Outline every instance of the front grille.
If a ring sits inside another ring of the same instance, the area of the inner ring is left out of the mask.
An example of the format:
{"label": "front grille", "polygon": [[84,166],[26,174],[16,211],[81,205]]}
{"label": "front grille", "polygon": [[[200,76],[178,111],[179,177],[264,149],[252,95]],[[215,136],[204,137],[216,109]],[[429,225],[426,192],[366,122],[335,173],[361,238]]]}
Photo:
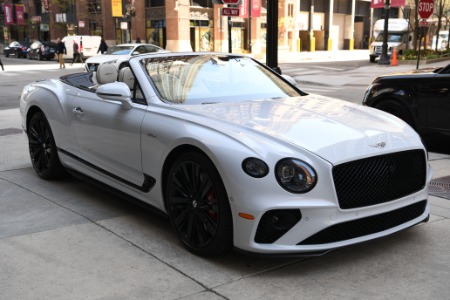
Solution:
{"label": "front grille", "polygon": [[333,168],[333,178],[340,208],[344,209],[348,209],[369,206],[387,202],[406,196],[421,190],[425,187],[426,179],[426,162],[425,153],[420,150],[413,150],[367,158],[338,165]]}
{"label": "front grille", "polygon": [[351,239],[384,231],[400,225],[416,218],[423,214],[426,207],[427,201],[423,199],[423,201],[389,212],[356,220],[346,222],[334,225],[319,232],[297,244],[298,245],[308,245],[332,243]]}

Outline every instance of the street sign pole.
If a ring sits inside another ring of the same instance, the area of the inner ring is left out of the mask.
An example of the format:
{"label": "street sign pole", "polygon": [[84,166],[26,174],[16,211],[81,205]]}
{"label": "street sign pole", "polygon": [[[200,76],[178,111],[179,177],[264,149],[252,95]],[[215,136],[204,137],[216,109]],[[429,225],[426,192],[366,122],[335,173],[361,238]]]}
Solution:
{"label": "street sign pole", "polygon": [[384,9],[385,9],[384,30],[383,36],[382,53],[379,62],[379,64],[385,65],[389,65],[390,63],[390,59],[387,53],[388,46],[387,42],[388,36],[388,29],[390,9],[390,0],[385,0],[385,4]]}
{"label": "street sign pole", "polygon": [[[232,30],[232,21],[231,16],[239,16],[239,8],[236,7],[241,4],[242,0],[222,0],[223,4],[227,5],[227,8],[223,8],[222,11],[222,15],[226,15],[228,16],[228,52],[232,54],[232,36],[231,38]],[[225,14],[224,10],[226,10],[226,14]]]}
{"label": "street sign pole", "polygon": [[232,53],[232,39],[231,35],[232,31],[232,23],[231,16],[228,16],[228,52],[231,53]]}
{"label": "street sign pole", "polygon": [[419,34],[419,46],[417,62],[416,69],[420,68],[419,67],[419,62],[420,60],[422,39],[425,34],[426,30],[425,26],[429,25],[427,24],[429,23],[425,20],[428,19],[433,14],[434,10],[434,0],[418,0],[418,3],[417,12],[420,18],[418,34]]}

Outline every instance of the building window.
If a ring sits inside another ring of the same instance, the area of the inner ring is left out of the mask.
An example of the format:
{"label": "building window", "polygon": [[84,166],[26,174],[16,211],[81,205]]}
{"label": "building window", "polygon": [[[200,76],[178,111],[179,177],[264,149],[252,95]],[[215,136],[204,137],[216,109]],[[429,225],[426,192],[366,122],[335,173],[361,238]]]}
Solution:
{"label": "building window", "polygon": [[287,12],[288,17],[293,17],[294,15],[294,5],[292,4],[288,4],[288,14]]}
{"label": "building window", "polygon": [[88,9],[89,13],[94,14],[101,13],[102,9],[101,2],[100,0],[89,0],[88,5]]}
{"label": "building window", "polygon": [[165,6],[165,0],[145,0],[145,7],[147,8],[156,7],[160,7]]}

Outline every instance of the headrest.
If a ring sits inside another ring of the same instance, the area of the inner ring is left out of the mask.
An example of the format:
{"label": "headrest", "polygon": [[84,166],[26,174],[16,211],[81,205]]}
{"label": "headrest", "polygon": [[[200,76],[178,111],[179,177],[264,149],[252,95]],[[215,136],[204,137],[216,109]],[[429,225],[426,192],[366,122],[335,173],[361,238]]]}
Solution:
{"label": "headrest", "polygon": [[110,63],[100,64],[96,72],[96,79],[99,85],[103,84],[110,83],[117,81],[118,73],[117,69],[116,68],[113,64]]}
{"label": "headrest", "polygon": [[130,68],[128,67],[126,67],[119,70],[118,81],[126,83],[130,89],[133,89],[134,87],[134,81],[135,79],[133,74]]}

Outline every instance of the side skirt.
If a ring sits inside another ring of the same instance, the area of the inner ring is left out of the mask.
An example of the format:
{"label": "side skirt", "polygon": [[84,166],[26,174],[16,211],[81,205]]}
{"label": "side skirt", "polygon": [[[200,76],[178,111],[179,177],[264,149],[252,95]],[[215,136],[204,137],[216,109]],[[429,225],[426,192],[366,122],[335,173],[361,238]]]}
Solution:
{"label": "side skirt", "polygon": [[129,186],[134,189],[138,190],[142,192],[147,193],[155,186],[156,180],[152,177],[144,173],[144,181],[142,186],[133,183],[128,181],[97,166],[89,162],[88,162],[73,154],[58,147],[58,151],[85,165],[113,179]]}

